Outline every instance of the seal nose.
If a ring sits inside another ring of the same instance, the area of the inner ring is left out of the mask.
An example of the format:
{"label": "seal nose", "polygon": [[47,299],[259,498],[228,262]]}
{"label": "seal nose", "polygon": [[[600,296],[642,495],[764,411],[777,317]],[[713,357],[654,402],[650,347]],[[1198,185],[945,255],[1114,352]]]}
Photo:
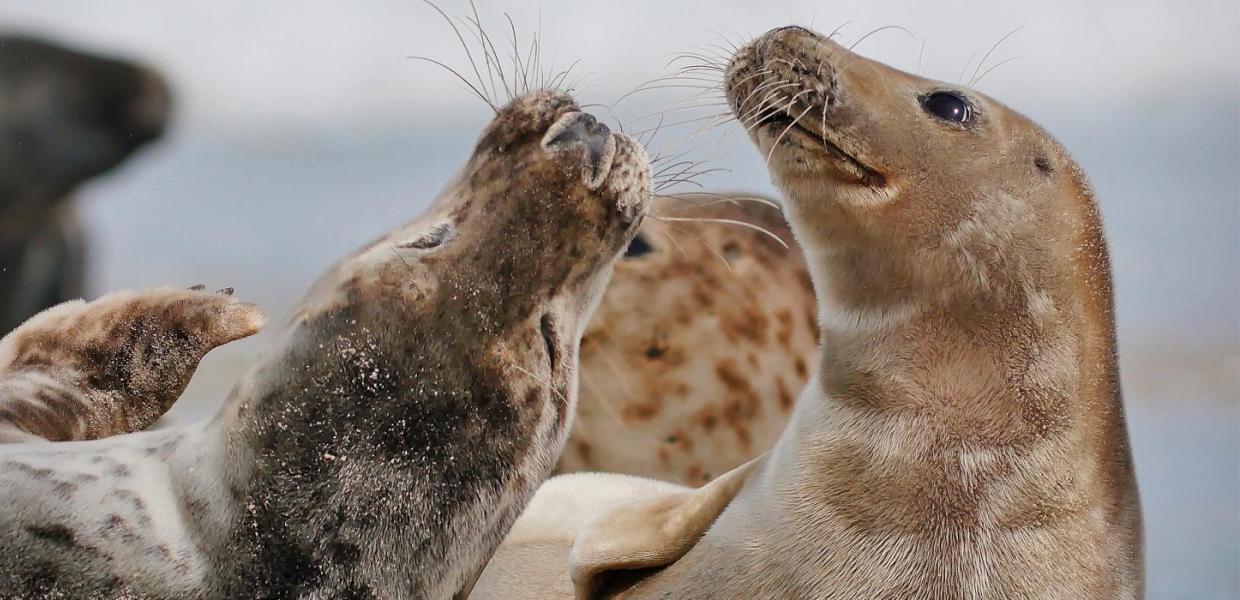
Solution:
{"label": "seal nose", "polygon": [[582,112],[571,112],[564,115],[549,128],[542,141],[545,150],[554,151],[580,146],[584,149],[586,183],[592,189],[597,188],[606,177],[615,153],[615,140],[609,128],[590,114]]}
{"label": "seal nose", "polygon": [[544,145],[548,147],[576,142],[580,142],[585,146],[590,157],[594,159],[602,154],[604,147],[611,137],[611,131],[605,124],[599,123],[595,117],[588,113],[579,112],[568,114],[555,124],[548,132]]}

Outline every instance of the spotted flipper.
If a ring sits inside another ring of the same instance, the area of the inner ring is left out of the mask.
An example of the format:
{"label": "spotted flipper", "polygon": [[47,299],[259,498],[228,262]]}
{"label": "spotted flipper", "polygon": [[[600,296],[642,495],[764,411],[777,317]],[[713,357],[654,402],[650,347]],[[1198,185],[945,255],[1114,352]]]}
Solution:
{"label": "spotted flipper", "polygon": [[161,288],[111,293],[87,304],[80,300],[63,303],[36,315],[0,340],[0,442],[88,440],[143,430],[164,414],[184,390],[202,357],[214,347],[257,333],[265,322],[260,307],[234,299],[231,288],[210,293],[197,286],[190,289]]}

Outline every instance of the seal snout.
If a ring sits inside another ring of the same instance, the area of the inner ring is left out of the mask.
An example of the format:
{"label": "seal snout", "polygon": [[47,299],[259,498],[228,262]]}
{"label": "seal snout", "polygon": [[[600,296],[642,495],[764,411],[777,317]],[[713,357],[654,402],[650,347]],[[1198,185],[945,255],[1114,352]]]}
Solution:
{"label": "seal snout", "polygon": [[584,152],[583,179],[590,189],[597,189],[608,176],[616,150],[616,141],[610,129],[589,113],[579,112],[570,112],[561,116],[547,131],[542,140],[542,147],[549,152],[557,152],[580,147]]}

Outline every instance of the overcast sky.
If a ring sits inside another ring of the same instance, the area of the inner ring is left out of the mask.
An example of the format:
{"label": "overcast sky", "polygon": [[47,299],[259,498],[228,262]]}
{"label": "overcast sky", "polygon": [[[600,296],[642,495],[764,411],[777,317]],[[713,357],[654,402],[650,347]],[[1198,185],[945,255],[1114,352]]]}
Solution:
{"label": "overcast sky", "polygon": [[[751,36],[778,25],[798,22],[826,32],[839,27],[847,43],[879,27],[898,24],[912,31],[885,30],[865,40],[858,50],[870,56],[937,79],[955,81],[972,54],[979,56],[1007,33],[1020,29],[992,53],[987,65],[1016,57],[987,76],[980,88],[1031,113],[1121,102],[1173,102],[1182,94],[1236,98],[1239,19],[1236,0],[1090,2],[1086,0],[1043,0],[979,2],[952,0],[733,1],[669,0],[504,2],[478,1],[484,22],[493,34],[507,30],[502,13],[510,13],[523,37],[540,28],[549,52],[557,50],[560,64],[580,59],[579,73],[589,75],[579,88],[586,101],[607,102],[644,81],[662,74],[669,55]],[[442,71],[406,57],[425,54],[462,68],[467,64],[450,30],[431,7],[417,0],[372,0],[361,2],[286,0],[217,0],[195,3],[142,0],[4,0],[0,2],[0,27],[40,30],[95,47],[126,52],[157,64],[174,78],[182,100],[181,122],[191,127],[226,134],[320,127],[389,128],[394,123],[486,115]],[[449,14],[466,15],[467,3],[440,0]]]}

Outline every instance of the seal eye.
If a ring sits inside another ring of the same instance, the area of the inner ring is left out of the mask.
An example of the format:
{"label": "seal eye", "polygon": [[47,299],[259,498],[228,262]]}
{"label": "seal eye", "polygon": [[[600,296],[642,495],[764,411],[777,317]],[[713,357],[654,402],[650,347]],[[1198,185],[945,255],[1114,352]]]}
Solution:
{"label": "seal eye", "polygon": [[934,92],[922,98],[922,106],[929,113],[943,120],[957,124],[967,124],[972,118],[973,112],[968,102],[961,96],[953,92]]}
{"label": "seal eye", "polygon": [[403,248],[413,248],[425,250],[431,249],[441,245],[453,236],[453,228],[451,224],[445,222],[434,226],[427,233],[415,240],[399,244],[398,247]]}
{"label": "seal eye", "polygon": [[624,258],[636,258],[653,252],[653,248],[643,235],[639,233],[631,241],[624,254]]}

